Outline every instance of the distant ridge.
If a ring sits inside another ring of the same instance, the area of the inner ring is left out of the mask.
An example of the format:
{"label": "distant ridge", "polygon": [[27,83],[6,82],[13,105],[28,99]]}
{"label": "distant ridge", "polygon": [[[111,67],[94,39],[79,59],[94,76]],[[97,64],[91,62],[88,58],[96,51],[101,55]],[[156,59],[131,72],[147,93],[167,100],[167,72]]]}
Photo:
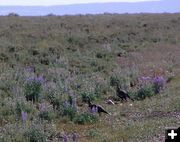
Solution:
{"label": "distant ridge", "polygon": [[179,13],[180,11],[180,1],[175,0],[171,0],[167,1],[168,0],[165,0],[161,1],[144,2],[132,3],[128,3],[124,2],[118,3],[101,3],[81,4],[66,5],[54,6],[0,6],[0,15],[8,15],[8,14],[13,12],[18,14],[22,16],[39,16],[37,15],[43,16],[51,13],[55,15],[66,15],[85,14],[93,14],[112,13],[121,13],[119,14],[126,13]]}

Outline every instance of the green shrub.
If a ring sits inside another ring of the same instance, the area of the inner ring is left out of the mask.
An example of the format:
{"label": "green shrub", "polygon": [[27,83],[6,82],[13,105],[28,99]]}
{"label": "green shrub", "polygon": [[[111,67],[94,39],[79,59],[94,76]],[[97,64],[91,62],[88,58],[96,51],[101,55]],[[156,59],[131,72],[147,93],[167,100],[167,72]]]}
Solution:
{"label": "green shrub", "polygon": [[58,94],[54,91],[52,91],[48,93],[47,98],[49,102],[54,106],[52,107],[59,109],[62,104],[62,101],[60,97],[60,94]]}
{"label": "green shrub", "polygon": [[62,116],[66,116],[72,121],[74,117],[75,117],[77,112],[75,108],[71,106],[64,106],[62,110],[61,109],[61,114]]}
{"label": "green shrub", "polygon": [[154,95],[155,93],[155,91],[153,85],[146,85],[142,87],[138,90],[137,95],[135,98],[138,100],[142,100],[146,98],[146,97],[150,97]]}
{"label": "green shrub", "polygon": [[40,79],[41,78],[28,78],[28,79],[25,85],[25,94],[26,100],[31,101],[38,101],[40,97],[40,94],[42,90],[42,83]]}
{"label": "green shrub", "polygon": [[42,119],[49,121],[51,121],[55,119],[55,114],[52,112],[46,111],[42,111],[41,113],[40,111],[39,117]]}
{"label": "green shrub", "polygon": [[33,126],[27,130],[24,134],[24,135],[27,139],[28,140],[31,142],[46,142],[46,140],[47,136],[45,134],[43,130],[35,126]]}
{"label": "green shrub", "polygon": [[28,113],[30,113],[34,111],[32,107],[28,104],[27,104],[24,102],[18,102],[20,101],[16,102],[15,111],[18,116],[21,116],[21,112],[24,111]]}
{"label": "green shrub", "polygon": [[96,84],[93,88],[93,90],[88,92],[89,91],[83,92],[82,91],[81,95],[82,102],[87,102],[89,98],[91,101],[97,100],[96,99],[101,97],[101,95],[106,93],[107,89],[107,87],[106,89],[103,85],[95,83]]}
{"label": "green shrub", "polygon": [[114,87],[118,85],[119,87],[123,89],[127,89],[128,87],[128,77],[125,77],[121,75],[116,76],[118,75],[114,75],[110,77],[110,85]]}
{"label": "green shrub", "polygon": [[90,124],[95,123],[99,120],[99,117],[98,116],[91,113],[85,112],[86,113],[82,113],[78,115],[75,115],[77,116],[73,119],[74,123],[79,124],[83,124],[92,123]]}
{"label": "green shrub", "polygon": [[95,137],[99,136],[99,132],[95,129],[92,129],[87,132],[87,136],[91,138],[95,138]]}
{"label": "green shrub", "polygon": [[81,96],[82,102],[88,102],[88,98],[89,99],[92,101],[94,101],[96,98],[96,94],[92,93],[93,94],[90,93],[85,92],[81,93]]}

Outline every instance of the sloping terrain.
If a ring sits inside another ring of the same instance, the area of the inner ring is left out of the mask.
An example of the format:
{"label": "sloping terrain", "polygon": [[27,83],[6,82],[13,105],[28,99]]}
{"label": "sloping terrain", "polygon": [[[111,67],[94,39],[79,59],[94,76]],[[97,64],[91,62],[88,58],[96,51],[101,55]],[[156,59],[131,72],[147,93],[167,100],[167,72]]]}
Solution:
{"label": "sloping terrain", "polygon": [[[160,142],[164,140],[165,127],[176,126],[180,126],[180,35],[180,14],[125,14],[121,15],[115,14],[105,14],[103,15],[54,16],[36,17],[20,17],[16,15],[4,16],[0,16],[0,141],[5,142],[15,141],[16,142],[23,141],[38,142],[50,141],[54,142],[68,139],[68,141],[76,140],[79,142],[96,142],[145,141],[150,142],[155,141]],[[100,105],[112,115],[101,114],[100,115],[89,110],[86,98],[90,98],[92,102]],[[122,102],[116,95],[116,83],[130,95],[135,101]],[[106,104],[107,99],[111,99],[116,105]],[[154,80],[161,78],[160,82]]]}

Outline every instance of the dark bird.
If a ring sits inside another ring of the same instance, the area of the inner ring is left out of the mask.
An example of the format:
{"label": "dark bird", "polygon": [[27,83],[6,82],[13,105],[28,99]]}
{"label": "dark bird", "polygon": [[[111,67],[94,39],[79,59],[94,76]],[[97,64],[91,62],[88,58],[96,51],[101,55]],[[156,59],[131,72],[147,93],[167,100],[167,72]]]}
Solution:
{"label": "dark bird", "polygon": [[91,103],[90,98],[88,98],[88,105],[92,111],[94,108],[101,116],[101,113],[105,113],[110,115],[102,106],[94,104]]}
{"label": "dark bird", "polygon": [[128,98],[129,99],[133,101],[135,100],[131,98],[125,90],[121,89],[120,88],[117,84],[116,96],[117,95],[123,102],[125,100],[126,102]]}

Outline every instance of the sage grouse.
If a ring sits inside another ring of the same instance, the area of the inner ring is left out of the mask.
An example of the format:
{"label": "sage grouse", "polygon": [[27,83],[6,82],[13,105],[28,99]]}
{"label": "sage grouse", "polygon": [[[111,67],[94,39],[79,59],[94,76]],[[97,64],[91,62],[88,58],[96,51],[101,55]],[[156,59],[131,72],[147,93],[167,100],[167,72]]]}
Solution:
{"label": "sage grouse", "polygon": [[119,86],[117,86],[116,94],[123,102],[125,100],[126,102],[128,98],[129,99],[133,101],[135,100],[131,98],[125,90],[119,88]]}
{"label": "sage grouse", "polygon": [[88,98],[88,105],[92,111],[94,108],[98,113],[99,114],[101,115],[101,113],[105,113],[110,115],[102,106],[94,104],[91,103],[90,98]]}

